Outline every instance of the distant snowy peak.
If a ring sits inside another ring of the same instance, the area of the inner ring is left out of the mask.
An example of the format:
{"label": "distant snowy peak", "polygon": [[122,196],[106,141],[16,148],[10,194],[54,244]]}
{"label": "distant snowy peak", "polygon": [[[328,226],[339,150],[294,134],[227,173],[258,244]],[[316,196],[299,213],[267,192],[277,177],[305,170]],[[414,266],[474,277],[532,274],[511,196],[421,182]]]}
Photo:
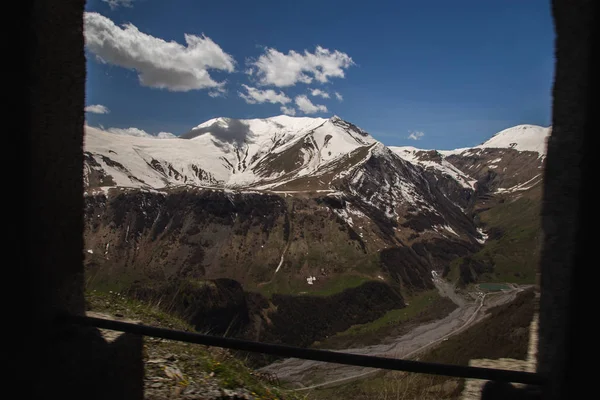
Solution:
{"label": "distant snowy peak", "polygon": [[470,148],[460,148],[452,150],[438,150],[439,153],[445,156],[460,154],[475,149],[501,148],[512,149],[519,151],[526,151],[537,152],[541,158],[545,156],[547,147],[547,140],[551,133],[551,127],[543,127],[535,125],[518,125],[498,132],[493,137],[481,144]]}
{"label": "distant snowy peak", "polygon": [[496,134],[490,139],[475,148],[511,148],[520,151],[529,151],[536,152],[541,155],[546,155],[547,139],[550,135],[551,131],[551,127],[544,127],[533,125],[520,125],[503,130]]}
{"label": "distant snowy peak", "polygon": [[149,138],[156,139],[168,139],[177,138],[174,134],[167,132],[160,132],[157,134],[151,134],[141,129],[133,127],[127,128],[109,128],[105,131],[113,134],[129,136]]}
{"label": "distant snowy peak", "polygon": [[172,139],[177,138],[177,136],[169,132],[159,132],[156,136],[156,138],[161,139]]}
{"label": "distant snowy peak", "polygon": [[[552,129],[534,125],[519,125],[499,132],[482,144],[471,148],[461,148],[453,150],[430,150],[420,149],[410,146],[390,147],[391,150],[406,161],[424,168],[450,176],[465,188],[474,189],[476,181],[486,176],[488,170],[493,170],[496,175],[503,178],[502,183],[497,177],[498,185],[516,186],[530,179],[529,172],[538,170],[541,166],[540,160],[545,158],[547,139]],[[516,150],[518,155],[508,155],[512,150]],[[522,172],[517,168],[527,166]],[[530,153],[537,153],[539,156],[534,156]]]}

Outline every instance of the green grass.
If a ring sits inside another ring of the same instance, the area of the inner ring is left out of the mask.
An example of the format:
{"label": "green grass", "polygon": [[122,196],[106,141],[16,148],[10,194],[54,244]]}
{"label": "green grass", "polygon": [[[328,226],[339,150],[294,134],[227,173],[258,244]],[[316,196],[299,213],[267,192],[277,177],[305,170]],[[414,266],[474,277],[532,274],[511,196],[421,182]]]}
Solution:
{"label": "green grass", "polygon": [[509,286],[504,284],[498,283],[481,283],[477,286],[483,290],[490,291],[498,291],[505,290],[509,289]]}
{"label": "green grass", "polygon": [[409,329],[408,323],[423,322],[444,317],[456,307],[449,299],[442,298],[436,290],[431,290],[418,293],[404,299],[409,305],[404,308],[391,310],[381,317],[371,322],[365,324],[355,325],[346,330],[335,335],[321,342],[314,343],[314,347],[325,348],[345,348],[357,345],[366,345],[378,343],[384,337],[395,335],[399,335],[403,332]]}
{"label": "green grass", "polygon": [[366,332],[376,331],[386,326],[400,324],[414,317],[431,305],[440,297],[438,292],[435,289],[430,291],[423,292],[407,300],[408,300],[409,305],[402,309],[390,310],[382,317],[368,324],[356,325],[343,332],[339,333],[340,336],[353,335],[359,335]]}
{"label": "green grass", "polygon": [[338,278],[331,280],[326,281],[324,285],[316,290],[308,290],[307,293],[308,294],[320,296],[329,296],[341,292],[346,289],[357,287],[364,283],[373,280],[367,277],[354,275],[343,275]]}
{"label": "green grass", "polygon": [[251,290],[256,291],[262,294],[267,298],[271,298],[273,294],[303,295],[328,296],[341,292],[346,289],[358,287],[364,283],[373,280],[371,277],[354,274],[340,275],[320,282],[321,277],[317,275],[317,282],[313,285],[308,285],[305,278],[301,279],[294,279],[288,276],[287,277],[282,274],[281,278],[277,277],[273,281],[263,285],[251,288]]}
{"label": "green grass", "polygon": [[315,390],[309,393],[308,400],[344,400],[348,399],[359,400],[424,400],[457,399],[460,394],[459,380],[423,374],[406,373],[398,371],[391,372],[380,372],[372,374],[367,379],[351,382],[345,385]]}
{"label": "green grass", "polygon": [[[184,379],[176,383],[182,386],[187,385],[191,380],[200,381],[207,375],[212,373],[222,387],[227,389],[244,388],[255,393],[259,399],[299,399],[303,397],[292,392],[286,393],[280,389],[264,382],[254,375],[252,370],[241,360],[234,358],[229,351],[223,349],[173,341],[145,338],[144,348],[145,358],[161,356],[172,353],[177,359],[177,366],[183,374]],[[86,301],[88,310],[114,315],[118,314],[126,318],[140,321],[148,325],[186,331],[194,331],[192,327],[183,321],[164,312],[159,308],[158,304],[152,305],[128,298],[115,292],[109,293],[93,290],[86,293]],[[161,373],[157,365],[145,363],[146,374],[154,374]]]}
{"label": "green grass", "polygon": [[[485,226],[485,231],[493,228],[502,230],[502,236],[496,239],[489,239],[480,251],[470,257],[474,260],[489,265],[493,265],[493,272],[481,274],[477,281],[492,282],[506,282],[524,284],[534,284],[541,248],[541,220],[540,215],[541,189],[535,188],[513,201],[508,199],[479,214],[479,219]],[[460,278],[459,267],[466,258],[460,258],[452,261],[450,272],[446,278],[456,283]]]}

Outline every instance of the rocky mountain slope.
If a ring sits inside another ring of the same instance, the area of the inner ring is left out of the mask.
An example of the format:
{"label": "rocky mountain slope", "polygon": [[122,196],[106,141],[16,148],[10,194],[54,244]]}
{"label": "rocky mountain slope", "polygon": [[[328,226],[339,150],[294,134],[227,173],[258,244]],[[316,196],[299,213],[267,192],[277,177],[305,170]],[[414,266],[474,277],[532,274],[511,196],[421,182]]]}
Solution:
{"label": "rocky mountain slope", "polygon": [[[333,311],[343,303],[351,315],[362,312],[347,295],[332,296],[350,288],[380,295],[382,308],[368,318],[374,318],[386,309],[402,307],[402,292],[432,289],[431,270],[449,273],[451,264],[485,251],[491,227],[483,224],[479,215],[540,185],[547,129],[533,126],[512,128],[471,149],[442,151],[387,147],[356,126],[335,116],[329,119],[280,116],[261,120],[238,120],[222,118],[207,121],[175,140],[118,135],[87,127],[85,141],[86,225],[85,234],[88,286],[93,288],[129,290],[158,299],[177,296],[182,283],[192,291],[205,290],[205,280],[227,278],[239,285],[240,295],[233,296],[219,285],[218,292],[233,300],[219,303],[215,310],[242,321],[243,329],[253,335],[286,336],[290,326],[322,326],[319,332],[308,330],[297,337],[299,344],[309,344],[335,329],[348,329],[347,322],[334,323],[336,313],[311,317],[304,309],[315,301],[308,295],[334,297]],[[373,291],[364,285],[371,280],[392,289]],[[194,302],[179,305],[183,311]]]}
{"label": "rocky mountain slope", "polygon": [[[148,274],[164,262],[177,275],[188,268],[194,277],[228,277],[252,286],[272,284],[278,270],[285,278],[297,274],[293,280],[301,281],[314,276],[312,288],[343,272],[359,272],[366,278],[390,279],[412,286],[430,286],[429,269],[441,267],[452,258],[476,250],[482,237],[461,206],[443,193],[427,172],[400,157],[359,128],[336,117],[330,119],[281,117],[244,121],[220,119],[208,121],[178,139],[155,139],[120,136],[88,128],[85,141],[88,226],[86,233],[89,250],[99,252],[91,259],[111,266],[102,270],[101,276],[121,264],[127,268],[142,264]],[[390,266],[382,268],[380,264],[397,258],[406,259],[405,271],[398,271],[398,261],[389,261]],[[155,249],[163,247],[158,257]]]}
{"label": "rocky mountain slope", "polygon": [[[463,285],[484,278],[493,280],[529,283],[534,281],[540,248],[540,232],[539,217],[546,146],[546,141],[551,132],[550,128],[528,125],[520,125],[499,132],[487,141],[478,146],[448,151],[424,150],[408,147],[391,147],[393,151],[404,159],[433,173],[437,182],[446,182],[442,177],[451,177],[469,191],[467,209],[481,231],[485,230],[486,242],[482,249],[471,255],[457,258],[445,268],[445,274]],[[440,188],[451,195],[452,191],[444,190],[446,183]]]}

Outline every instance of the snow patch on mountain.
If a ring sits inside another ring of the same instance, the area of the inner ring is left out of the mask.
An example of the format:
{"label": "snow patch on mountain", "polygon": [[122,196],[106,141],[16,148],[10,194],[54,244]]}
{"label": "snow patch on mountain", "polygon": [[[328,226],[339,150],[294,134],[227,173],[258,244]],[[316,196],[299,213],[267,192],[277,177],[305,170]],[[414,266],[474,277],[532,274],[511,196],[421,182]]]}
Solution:
{"label": "snow patch on mountain", "polygon": [[443,230],[444,230],[452,234],[453,235],[460,237],[460,236],[453,228],[446,224],[447,225],[435,225],[432,227],[434,231],[438,232],[439,233]]}
{"label": "snow patch on mountain", "polygon": [[449,162],[445,160],[445,156],[437,152],[440,156],[441,160],[439,162],[422,158],[422,152],[435,152],[435,150],[424,150],[409,146],[390,146],[389,148],[396,154],[405,160],[413,164],[421,166],[426,169],[434,169],[439,171],[443,174],[451,176],[455,180],[464,188],[473,189],[476,181],[465,174]]}
{"label": "snow patch on mountain", "polygon": [[480,236],[480,238],[476,238],[476,241],[481,244],[483,244],[487,241],[488,237],[488,234],[485,233],[482,228],[477,228],[477,232]]}
{"label": "snow patch on mountain", "polygon": [[494,192],[497,193],[512,193],[520,191],[524,191],[530,189],[542,181],[542,177],[540,173],[529,180],[518,185],[508,188],[499,188]]}

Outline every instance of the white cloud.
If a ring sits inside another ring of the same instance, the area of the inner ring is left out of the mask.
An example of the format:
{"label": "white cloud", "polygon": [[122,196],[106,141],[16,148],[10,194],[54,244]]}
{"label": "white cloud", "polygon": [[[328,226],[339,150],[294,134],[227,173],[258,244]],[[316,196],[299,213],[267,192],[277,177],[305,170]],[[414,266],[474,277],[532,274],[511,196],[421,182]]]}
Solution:
{"label": "white cloud", "polygon": [[323,91],[319,89],[312,89],[311,91],[311,95],[316,97],[317,96],[323,97],[324,98],[328,98],[330,97],[329,93]]}
{"label": "white cloud", "polygon": [[334,93],[338,101],[341,101],[339,102],[343,101],[343,97],[340,93],[336,92]]}
{"label": "white cloud", "polygon": [[121,6],[130,8],[134,6],[132,4],[134,0],[102,0],[102,2],[104,2],[108,4],[111,9],[112,10],[116,9]]}
{"label": "white cloud", "polygon": [[274,104],[288,104],[292,100],[281,91],[278,93],[271,89],[266,90],[262,90],[258,89],[242,84],[242,86],[246,89],[247,93],[238,92],[239,96],[245,100],[247,104],[252,104],[263,103],[268,102]]}
{"label": "white cloud", "polygon": [[306,114],[311,114],[319,112],[328,112],[326,105],[316,105],[311,102],[306,95],[300,95],[295,98],[295,103],[300,110]]}
{"label": "white cloud", "polygon": [[84,13],[85,39],[87,49],[96,55],[100,61],[137,71],[140,85],[174,91],[186,91],[205,88],[222,89],[225,83],[213,80],[207,70],[212,69],[233,72],[235,63],[233,57],[225,52],[208,37],[188,34],[184,35],[186,46],[173,41],[168,42],[162,39],[140,32],[137,27],[132,24],[126,24],[121,28],[114,24],[112,20],[94,12]]}
{"label": "white cloud", "polygon": [[328,82],[328,78],[344,78],[345,74],[344,70],[354,64],[350,56],[337,50],[333,51],[317,46],[315,52],[311,53],[306,49],[303,55],[292,50],[285,54],[273,48],[267,48],[264,53],[255,61],[250,62],[251,67],[247,74],[258,76],[260,85],[272,85],[280,87],[292,86],[299,82],[309,84],[315,79],[322,83]]}
{"label": "white cloud", "polygon": [[162,139],[167,139],[176,138],[177,136],[169,132],[159,132],[156,136],[157,138]]}
{"label": "white cloud", "polygon": [[148,137],[152,136],[143,130],[137,128],[131,127],[129,128],[110,128],[106,129],[106,131],[112,133],[122,135],[126,135],[140,137]]}
{"label": "white cloud", "polygon": [[213,98],[220,97],[224,97],[226,92],[224,91],[218,90],[208,91],[208,95]]}
{"label": "white cloud", "polygon": [[296,115],[296,111],[295,108],[291,107],[281,106],[280,109],[283,114],[291,116],[295,116]]}
{"label": "white cloud", "polygon": [[177,137],[173,134],[168,132],[160,132],[156,134],[151,134],[141,129],[133,127],[128,128],[109,128],[105,131],[115,134],[133,136],[138,137],[142,137],[164,139],[174,138]]}
{"label": "white cloud", "polygon": [[93,113],[98,114],[106,114],[110,113],[110,111],[106,106],[97,104],[99,105],[94,105],[86,106],[84,109],[85,112]]}
{"label": "white cloud", "polygon": [[410,135],[406,138],[414,140],[419,140],[425,135],[424,132],[420,131],[409,131]]}

